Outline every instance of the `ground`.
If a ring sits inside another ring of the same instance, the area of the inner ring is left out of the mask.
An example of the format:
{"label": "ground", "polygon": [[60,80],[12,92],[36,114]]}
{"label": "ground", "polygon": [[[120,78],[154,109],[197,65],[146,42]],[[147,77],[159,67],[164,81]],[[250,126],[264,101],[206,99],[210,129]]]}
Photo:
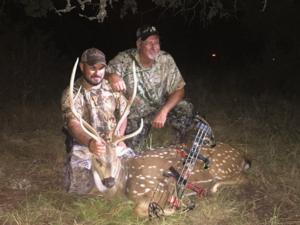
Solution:
{"label": "ground", "polygon": [[[3,214],[13,214],[23,209],[25,204],[29,204],[42,196],[57,193],[58,197],[64,196],[62,186],[62,175],[64,160],[64,138],[59,128],[54,130],[36,130],[7,134],[2,133],[0,139],[2,152],[0,172],[0,188],[1,192],[0,209]],[[206,222],[200,224],[228,224],[233,222],[227,216],[229,215],[238,217],[239,210],[243,209],[245,218],[251,219],[249,224],[300,224],[300,216],[295,204],[298,204],[299,196],[293,188],[284,184],[284,177],[278,178],[282,183],[282,187],[270,184],[267,177],[262,174],[260,178],[254,178],[255,171],[258,169],[258,160],[255,155],[251,155],[253,163],[252,173],[248,174],[250,179],[254,179],[248,185],[237,189],[225,188],[221,193],[214,197],[208,197],[197,202],[197,208],[189,213],[187,218],[193,224],[198,224],[199,218],[199,214],[198,210],[204,209],[202,221],[204,217]],[[299,173],[296,167],[290,172]],[[13,223],[10,219],[8,224],[17,224],[16,219]],[[232,224],[239,224],[243,219],[239,218],[237,223]],[[257,179],[266,179],[262,182]],[[209,204],[211,209],[206,209]],[[89,224],[87,221],[81,224]],[[218,219],[211,219],[216,216]],[[218,211],[222,208],[222,212]],[[265,187],[261,186],[263,183]]]}

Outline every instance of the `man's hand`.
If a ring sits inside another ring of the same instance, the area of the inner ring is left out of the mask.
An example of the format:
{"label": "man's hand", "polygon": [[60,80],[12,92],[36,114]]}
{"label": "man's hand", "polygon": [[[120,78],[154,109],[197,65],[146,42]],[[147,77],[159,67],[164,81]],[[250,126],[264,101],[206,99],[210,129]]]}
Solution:
{"label": "man's hand", "polygon": [[181,101],[184,96],[184,89],[182,88],[175,91],[171,94],[169,96],[166,103],[164,104],[158,113],[157,113],[152,122],[152,127],[155,128],[160,128],[164,127],[165,121],[166,123],[168,113]]}
{"label": "man's hand", "polygon": [[119,146],[123,148],[126,148],[127,147],[125,143],[126,142],[121,141],[123,142],[119,142],[118,145]]}
{"label": "man's hand", "polygon": [[152,127],[155,128],[160,128],[164,127],[165,121],[166,123],[167,115],[169,113],[164,112],[166,111],[160,110],[156,115],[153,120],[152,123]]}
{"label": "man's hand", "polygon": [[94,154],[99,155],[105,154],[106,150],[106,142],[102,139],[98,141],[97,141],[93,139],[92,138],[89,142],[88,147],[90,152]]}
{"label": "man's hand", "polygon": [[108,74],[107,77],[108,80],[111,85],[113,90],[116,91],[125,91],[126,89],[126,85],[124,81],[119,75],[115,74]]}

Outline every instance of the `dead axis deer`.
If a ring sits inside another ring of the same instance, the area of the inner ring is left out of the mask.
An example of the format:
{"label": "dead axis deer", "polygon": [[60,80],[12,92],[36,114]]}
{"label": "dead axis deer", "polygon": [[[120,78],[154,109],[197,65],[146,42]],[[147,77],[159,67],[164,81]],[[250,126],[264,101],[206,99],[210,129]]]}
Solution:
{"label": "dead axis deer", "polygon": [[[147,151],[140,155],[130,160],[128,164],[128,178],[126,188],[126,195],[136,203],[135,212],[142,217],[148,215],[149,202],[155,202],[164,209],[166,215],[174,212],[174,208],[168,208],[168,201],[170,201],[172,191],[174,190],[176,182],[174,178],[167,177],[162,174],[167,173],[172,165],[176,170],[180,172],[183,166],[184,161],[181,155],[181,150],[175,147],[169,147],[167,148],[157,148],[153,150]],[[214,193],[218,191],[219,187],[229,185],[237,185],[247,182],[243,172],[250,166],[249,161],[245,159],[241,153],[227,144],[222,143],[218,143],[215,147],[211,148],[207,147],[202,147],[201,152],[202,155],[210,160],[208,168],[204,170],[204,164],[202,160],[197,160],[193,171],[188,181],[195,185],[200,185],[204,188],[207,188],[207,192]]]}
{"label": "dead axis deer", "polygon": [[[137,82],[135,65],[133,62],[133,68],[134,88],[132,96],[127,105],[124,111],[113,132],[112,136],[106,146],[106,153],[102,155],[98,156],[99,155],[90,154],[92,165],[92,171],[95,183],[95,185],[99,192],[108,197],[114,195],[118,192],[122,192],[127,179],[126,170],[124,167],[124,163],[122,158],[117,155],[118,143],[119,143],[136,135],[142,130],[143,124],[143,120],[141,120],[141,124],[139,129],[130,134],[120,137],[117,135],[117,131],[128,114],[131,106],[135,97],[137,88]],[[77,95],[80,91],[80,88],[74,97],[74,81],[77,67],[78,63],[78,57],[73,67],[73,68],[70,80],[70,89],[69,87],[70,103],[71,109],[73,113],[80,122],[81,127],[87,135],[96,140],[100,140],[100,137],[96,130],[79,115],[74,104],[74,102],[77,97]]]}

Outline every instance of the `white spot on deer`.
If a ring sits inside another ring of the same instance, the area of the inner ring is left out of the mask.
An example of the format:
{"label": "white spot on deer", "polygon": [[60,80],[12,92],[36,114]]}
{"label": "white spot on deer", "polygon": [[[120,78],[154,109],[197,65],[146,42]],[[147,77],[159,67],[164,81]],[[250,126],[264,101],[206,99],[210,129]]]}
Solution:
{"label": "white spot on deer", "polygon": [[152,190],[150,188],[146,188],[145,191],[146,194],[148,192]]}
{"label": "white spot on deer", "polygon": [[171,159],[170,161],[169,159],[168,163],[172,163]]}
{"label": "white spot on deer", "polygon": [[223,154],[218,153],[217,156],[221,156]]}
{"label": "white spot on deer", "polygon": [[140,178],[138,179],[145,180],[145,177],[141,176],[142,177],[138,177]]}
{"label": "white spot on deer", "polygon": [[134,189],[132,193],[135,194],[139,193],[135,190]]}
{"label": "white spot on deer", "polygon": [[216,163],[216,167],[219,167],[221,165],[217,164]]}
{"label": "white spot on deer", "polygon": [[151,178],[151,176],[150,175],[146,175],[146,178]]}
{"label": "white spot on deer", "polygon": [[166,186],[162,183],[160,181],[158,185],[162,187]]}
{"label": "white spot on deer", "polygon": [[165,170],[161,168],[161,169],[158,170],[161,172],[163,172]]}
{"label": "white spot on deer", "polygon": [[145,187],[145,184],[140,184],[140,187]]}
{"label": "white spot on deer", "polygon": [[132,169],[135,169],[135,166],[131,166]]}
{"label": "white spot on deer", "polygon": [[148,183],[152,184],[156,183],[154,181],[150,180],[149,179]]}
{"label": "white spot on deer", "polygon": [[146,167],[143,165],[141,165],[137,168],[140,169]]}
{"label": "white spot on deer", "polygon": [[230,172],[232,172],[232,170],[230,168],[226,169]]}
{"label": "white spot on deer", "polygon": [[154,168],[156,168],[156,165],[151,165],[153,166],[148,166],[149,169]]}
{"label": "white spot on deer", "polygon": [[226,163],[226,160],[222,160],[223,163]]}
{"label": "white spot on deer", "polygon": [[129,174],[129,178],[132,178],[132,174]]}

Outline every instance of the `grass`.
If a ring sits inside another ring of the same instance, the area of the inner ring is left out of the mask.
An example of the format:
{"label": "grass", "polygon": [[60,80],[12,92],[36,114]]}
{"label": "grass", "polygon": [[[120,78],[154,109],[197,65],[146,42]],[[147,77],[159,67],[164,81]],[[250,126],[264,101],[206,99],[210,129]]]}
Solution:
{"label": "grass", "polygon": [[[224,78],[222,83],[212,83],[217,77],[198,78],[187,87],[189,96],[199,112],[210,122],[218,141],[226,142],[245,152],[252,161],[252,167],[247,175],[250,181],[249,185],[238,188],[223,188],[217,195],[197,200],[197,208],[191,211],[159,220],[138,219],[132,212],[133,204],[123,197],[117,197],[111,200],[66,194],[62,189],[62,171],[64,160],[64,148],[63,137],[60,130],[61,122],[58,100],[51,100],[46,104],[38,102],[32,102],[8,104],[3,107],[0,114],[0,148],[2,155],[0,159],[0,188],[1,192],[0,209],[0,223],[29,225],[34,224],[74,224],[78,225],[101,224],[167,224],[238,225],[295,225],[300,224],[300,214],[299,210],[300,202],[300,158],[299,154],[300,144],[299,106],[293,93],[289,94],[281,94],[267,87],[258,93],[250,94],[244,90],[247,82],[246,78],[240,79],[233,71],[227,73],[228,81]],[[161,135],[154,134],[148,144],[152,146],[161,144],[168,145],[163,131]],[[218,76],[211,72],[208,76]],[[232,82],[232,76],[237,79]]]}

